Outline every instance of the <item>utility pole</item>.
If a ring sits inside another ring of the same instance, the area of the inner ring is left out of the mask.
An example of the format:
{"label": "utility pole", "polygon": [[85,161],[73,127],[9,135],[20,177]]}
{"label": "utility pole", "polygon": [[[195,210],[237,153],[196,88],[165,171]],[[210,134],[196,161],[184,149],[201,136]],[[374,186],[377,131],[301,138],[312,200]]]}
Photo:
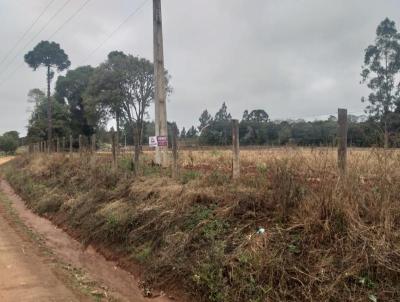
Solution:
{"label": "utility pole", "polygon": [[[155,135],[157,136],[168,137],[166,102],[166,87],[164,63],[163,41],[162,24],[161,0],[153,0],[153,19],[154,41],[154,63],[155,97]],[[168,145],[158,146],[156,148],[155,162],[164,167],[168,166]]]}
{"label": "utility pole", "polygon": [[48,139],[50,143],[48,146],[48,151],[50,154],[53,150],[53,146],[52,148],[53,143],[52,138],[52,130],[53,126],[52,119],[52,104],[50,92],[50,84],[52,76],[50,68],[50,66],[47,66],[47,100],[48,104],[47,104],[48,124]]}

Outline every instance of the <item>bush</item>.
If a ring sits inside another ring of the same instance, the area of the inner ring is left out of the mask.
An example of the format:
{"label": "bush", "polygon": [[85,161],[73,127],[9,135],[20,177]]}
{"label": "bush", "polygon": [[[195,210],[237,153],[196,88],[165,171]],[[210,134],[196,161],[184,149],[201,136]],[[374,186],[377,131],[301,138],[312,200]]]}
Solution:
{"label": "bush", "polygon": [[0,152],[3,152],[7,154],[14,154],[18,147],[18,138],[17,140],[14,136],[8,135],[2,135],[4,136],[0,136]]}

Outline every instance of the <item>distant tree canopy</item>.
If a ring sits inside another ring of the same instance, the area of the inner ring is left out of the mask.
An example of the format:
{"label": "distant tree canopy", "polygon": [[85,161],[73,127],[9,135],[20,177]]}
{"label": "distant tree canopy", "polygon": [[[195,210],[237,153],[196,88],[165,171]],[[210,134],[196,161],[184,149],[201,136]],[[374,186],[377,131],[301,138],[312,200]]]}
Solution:
{"label": "distant tree canopy", "polygon": [[[240,145],[261,145],[278,146],[290,144],[305,146],[332,146],[336,144],[337,126],[337,117],[331,116],[326,120],[306,121],[302,120],[292,121],[271,121],[267,112],[262,109],[257,109],[253,110],[245,110],[239,125]],[[188,140],[192,144],[195,137],[200,145],[231,145],[231,115],[228,111],[227,103],[223,103],[221,108],[213,119],[206,109],[201,114],[199,120],[199,133],[193,125],[189,130],[183,128],[180,136],[183,141]],[[373,118],[359,117],[353,115],[349,115],[349,124],[348,141],[349,145],[358,147],[379,146],[383,145],[383,140],[379,130]],[[400,146],[400,139],[395,136],[391,137],[392,146]]]}

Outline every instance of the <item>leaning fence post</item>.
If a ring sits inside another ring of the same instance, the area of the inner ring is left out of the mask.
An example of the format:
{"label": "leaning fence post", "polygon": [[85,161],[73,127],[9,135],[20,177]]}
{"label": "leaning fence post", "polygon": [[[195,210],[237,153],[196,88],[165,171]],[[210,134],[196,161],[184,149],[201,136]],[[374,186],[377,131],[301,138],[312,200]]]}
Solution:
{"label": "leaning fence post", "polygon": [[338,166],[341,173],[345,173],[346,172],[347,164],[347,134],[348,128],[347,109],[338,109]]}
{"label": "leaning fence post", "polygon": [[116,155],[116,140],[115,133],[113,128],[111,128],[111,135],[112,151],[112,163],[114,168],[118,167],[117,166]]}
{"label": "leaning fence post", "polygon": [[177,140],[178,130],[176,126],[177,125],[173,125],[172,141],[172,153],[173,157],[172,168],[172,176],[173,178],[177,178],[179,176],[178,157],[178,145]]}
{"label": "leaning fence post", "polygon": [[238,179],[240,176],[240,157],[239,136],[239,121],[237,120],[232,120],[232,144],[233,150],[232,148],[233,153],[232,166],[232,173],[233,179]]}

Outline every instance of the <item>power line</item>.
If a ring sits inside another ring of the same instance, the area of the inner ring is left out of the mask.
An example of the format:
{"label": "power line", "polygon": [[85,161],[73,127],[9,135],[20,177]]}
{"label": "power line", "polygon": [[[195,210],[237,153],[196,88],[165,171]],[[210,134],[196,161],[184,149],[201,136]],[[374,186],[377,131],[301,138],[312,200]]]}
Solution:
{"label": "power line", "polygon": [[40,19],[45,13],[48,9],[56,0],[51,0],[43,10],[33,22],[26,30],[24,33],[13,46],[3,59],[0,62],[0,67],[7,59],[17,47],[28,34],[31,30],[37,23]]}
{"label": "power line", "polygon": [[[82,65],[100,49],[107,41],[111,39],[111,38],[125,23],[129,21],[129,19],[138,13],[145,5],[149,0],[145,0],[133,11],[105,38],[86,58],[80,65]],[[83,5],[78,8],[79,9],[59,27],[58,27],[56,31],[51,34],[50,38],[54,36],[69,22],[92,0],[87,0]],[[2,87],[6,81],[14,76],[17,71],[24,66],[24,62],[23,62],[18,66],[6,77],[0,82],[0,87]],[[64,4],[56,13],[46,25],[47,26],[59,13],[71,0],[67,0]],[[40,32],[33,38],[35,38],[42,32],[44,28],[42,28]],[[27,43],[28,44],[34,39],[32,39]],[[23,49],[27,46],[25,45]]]}
{"label": "power line", "polygon": [[62,24],[57,28],[55,32],[53,32],[49,38],[49,40],[53,38],[59,31],[75,17],[84,9],[91,0],[86,0],[69,18]]}
{"label": "power line", "polygon": [[146,5],[149,0],[145,0],[120,23],[101,43],[95,48],[91,52],[83,61],[81,61],[80,65],[84,65],[102,46],[110,40],[115,33],[119,31],[124,24],[129,21],[129,19],[135,15]]}
{"label": "power line", "polygon": [[[38,36],[42,33],[45,29],[61,12],[72,0],[68,0],[64,2],[63,6],[59,8],[56,12],[35,35],[20,49],[23,50]],[[1,71],[3,72],[0,72],[0,75],[4,73],[5,70],[6,72],[11,65],[20,55],[20,53],[17,53],[9,63],[6,67],[6,68]]]}
{"label": "power line", "polygon": [[[68,23],[83,10],[84,6],[85,8],[89,2],[93,0],[87,0],[65,21],[50,35],[49,40],[53,37]],[[0,84],[0,88],[6,80],[10,78],[22,67],[23,67],[24,63],[21,63],[18,67],[13,70],[5,80],[1,83]],[[55,0],[53,0],[54,3]]]}

